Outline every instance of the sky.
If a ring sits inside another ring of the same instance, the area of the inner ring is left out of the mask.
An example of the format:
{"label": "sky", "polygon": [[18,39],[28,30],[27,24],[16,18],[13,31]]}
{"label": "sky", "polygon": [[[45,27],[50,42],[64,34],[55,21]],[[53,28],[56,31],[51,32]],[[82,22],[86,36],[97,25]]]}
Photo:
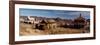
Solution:
{"label": "sky", "polygon": [[74,19],[78,17],[79,17],[80,13],[84,18],[89,19],[90,19],[90,11],[80,11],[66,10],[56,10],[42,9],[30,9],[24,8],[20,8],[19,11],[19,15],[22,16],[35,16],[42,17],[53,18],[57,18],[58,17],[62,19]]}

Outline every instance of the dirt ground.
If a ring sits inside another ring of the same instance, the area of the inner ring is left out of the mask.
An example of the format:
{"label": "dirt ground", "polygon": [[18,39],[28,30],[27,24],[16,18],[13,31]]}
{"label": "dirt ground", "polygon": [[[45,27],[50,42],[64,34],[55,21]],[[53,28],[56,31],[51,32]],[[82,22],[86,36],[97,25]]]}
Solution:
{"label": "dirt ground", "polygon": [[54,34],[52,35],[57,34],[71,34],[84,33],[90,33],[86,30],[80,29],[75,29],[67,28],[59,27],[55,29],[51,29],[41,30],[32,28],[32,24],[30,24],[20,23],[20,33],[19,31],[20,36],[24,36],[28,35],[26,36],[33,35],[49,35]]}

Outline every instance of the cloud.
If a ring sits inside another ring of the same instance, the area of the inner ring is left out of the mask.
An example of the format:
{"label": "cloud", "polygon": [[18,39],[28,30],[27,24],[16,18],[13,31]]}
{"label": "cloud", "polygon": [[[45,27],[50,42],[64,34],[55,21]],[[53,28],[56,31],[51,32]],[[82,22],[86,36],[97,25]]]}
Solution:
{"label": "cloud", "polygon": [[56,18],[56,17],[65,18],[72,18],[70,19],[77,17],[78,17],[81,13],[83,17],[88,18],[90,17],[90,12],[88,11],[77,11],[65,10],[48,10],[44,9],[46,10],[40,9],[28,9],[20,8],[20,12],[19,10],[20,15],[22,15],[29,16],[27,15],[36,16],[46,17],[53,18],[51,17]]}

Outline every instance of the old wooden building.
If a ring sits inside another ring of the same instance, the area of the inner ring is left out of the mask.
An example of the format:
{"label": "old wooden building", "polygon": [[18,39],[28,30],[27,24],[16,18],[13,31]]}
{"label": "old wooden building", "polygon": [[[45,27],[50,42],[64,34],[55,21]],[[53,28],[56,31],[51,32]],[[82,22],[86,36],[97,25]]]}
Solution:
{"label": "old wooden building", "polygon": [[82,17],[81,13],[80,16],[75,19],[74,20],[74,28],[83,28],[84,27],[86,23],[86,19],[83,17]]}

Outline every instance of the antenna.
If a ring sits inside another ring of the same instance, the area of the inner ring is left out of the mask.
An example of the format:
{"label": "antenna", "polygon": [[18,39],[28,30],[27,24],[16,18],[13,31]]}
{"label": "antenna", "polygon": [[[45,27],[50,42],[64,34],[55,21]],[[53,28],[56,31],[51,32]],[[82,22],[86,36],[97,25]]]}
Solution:
{"label": "antenna", "polygon": [[82,17],[81,12],[79,17]]}

